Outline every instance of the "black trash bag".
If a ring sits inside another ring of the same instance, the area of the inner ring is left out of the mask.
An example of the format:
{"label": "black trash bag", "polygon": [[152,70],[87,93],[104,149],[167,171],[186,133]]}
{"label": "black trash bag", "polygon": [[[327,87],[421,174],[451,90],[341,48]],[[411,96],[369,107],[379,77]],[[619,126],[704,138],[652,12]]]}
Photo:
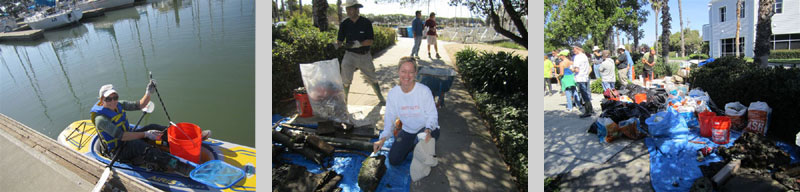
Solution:
{"label": "black trash bag", "polygon": [[635,117],[638,118],[641,126],[640,126],[646,133],[647,129],[646,123],[644,123],[647,118],[649,118],[652,113],[645,107],[639,104],[633,103],[626,103],[618,101],[609,100],[602,102],[601,106],[603,109],[603,113],[598,117],[605,117],[610,118],[616,123]]}

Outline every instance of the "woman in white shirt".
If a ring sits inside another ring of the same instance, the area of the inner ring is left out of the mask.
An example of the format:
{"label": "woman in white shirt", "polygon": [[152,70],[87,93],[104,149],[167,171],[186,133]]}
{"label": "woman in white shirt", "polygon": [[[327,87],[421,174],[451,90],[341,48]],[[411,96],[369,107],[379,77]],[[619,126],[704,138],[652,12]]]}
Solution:
{"label": "woman in white shirt", "polygon": [[415,146],[415,140],[418,133],[426,133],[425,140],[419,142],[426,142],[433,138],[438,140],[439,134],[438,115],[431,91],[428,87],[415,81],[417,70],[416,60],[411,57],[404,57],[400,59],[398,68],[399,76],[399,85],[392,88],[389,92],[387,100],[384,118],[384,128],[380,135],[380,139],[373,144],[374,152],[378,152],[386,140],[391,136],[395,129],[394,124],[395,120],[399,118],[402,123],[402,129],[397,135],[388,155],[389,160],[392,165],[399,165],[405,160],[409,152],[413,150]]}

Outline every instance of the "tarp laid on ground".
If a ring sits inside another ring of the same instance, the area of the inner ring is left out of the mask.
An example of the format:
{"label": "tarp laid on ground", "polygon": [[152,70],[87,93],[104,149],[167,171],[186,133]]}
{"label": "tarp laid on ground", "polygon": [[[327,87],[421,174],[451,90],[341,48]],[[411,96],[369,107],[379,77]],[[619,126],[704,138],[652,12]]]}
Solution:
{"label": "tarp laid on ground", "polygon": [[[702,172],[698,166],[722,161],[723,159],[715,153],[706,156],[702,162],[697,160],[698,155],[697,151],[703,148],[708,147],[716,148],[721,145],[711,142],[711,138],[701,137],[697,128],[691,129],[688,128],[684,119],[674,116],[676,112],[670,109],[669,111],[659,113],[674,113],[669,118],[673,118],[668,130],[668,134],[658,134],[662,136],[646,137],[645,142],[648,149],[650,157],[650,171],[651,183],[656,191],[689,191],[695,180],[703,176]],[[800,150],[795,146],[780,142],[776,142],[777,146],[791,155],[791,163],[797,163],[800,159]],[[742,133],[737,131],[730,131],[730,142],[721,146],[732,147],[735,140],[740,137]],[[689,141],[697,141],[702,142],[705,144],[694,143]]]}
{"label": "tarp laid on ground", "polygon": [[[329,158],[324,166],[319,165],[297,153],[286,152],[280,155],[280,159],[286,160],[283,162],[306,167],[309,172],[316,174],[322,173],[326,170],[332,170],[341,175],[342,179],[338,185],[345,192],[358,191],[362,191],[358,185],[358,176],[362,163],[367,158],[363,154],[338,152],[334,153],[332,161]],[[376,191],[378,192],[387,191],[410,191],[410,184],[411,180],[410,173],[410,166],[412,158],[411,152],[401,165],[395,166],[391,165],[387,159],[385,163],[387,169]],[[395,138],[392,137],[385,142],[384,148],[391,148]],[[273,123],[280,121],[281,122],[288,120],[278,115],[273,115]],[[364,151],[348,150],[369,155],[371,152]],[[382,151],[378,154],[388,156],[388,151]],[[373,142],[378,139],[373,139]]]}

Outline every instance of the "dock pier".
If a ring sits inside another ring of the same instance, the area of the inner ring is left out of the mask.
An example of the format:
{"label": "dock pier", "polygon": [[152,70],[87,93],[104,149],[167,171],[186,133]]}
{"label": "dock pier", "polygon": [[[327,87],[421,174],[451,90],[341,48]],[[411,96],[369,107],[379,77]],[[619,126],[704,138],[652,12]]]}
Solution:
{"label": "dock pier", "polygon": [[[0,153],[5,157],[0,159],[0,169],[5,170],[0,173],[0,184],[4,191],[90,191],[94,186],[104,171],[105,165],[93,159],[89,159],[61,145],[54,140],[36,131],[5,115],[0,112],[0,146]],[[116,172],[106,185],[106,190],[117,189],[128,191],[161,191],[121,172]]]}

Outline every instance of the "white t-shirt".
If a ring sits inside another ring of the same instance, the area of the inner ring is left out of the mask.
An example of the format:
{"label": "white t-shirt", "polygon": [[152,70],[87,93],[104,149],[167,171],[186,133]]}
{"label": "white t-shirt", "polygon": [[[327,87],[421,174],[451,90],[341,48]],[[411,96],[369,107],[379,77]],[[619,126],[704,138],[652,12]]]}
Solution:
{"label": "white t-shirt", "polygon": [[583,53],[579,54],[578,53],[575,57],[574,65],[578,68],[578,72],[575,76],[575,81],[578,82],[588,82],[589,80],[589,75],[591,67],[590,68],[589,62],[587,56]]}
{"label": "white t-shirt", "polygon": [[404,93],[399,85],[395,86],[390,90],[388,95],[384,117],[384,128],[380,135],[380,138],[390,137],[394,131],[394,122],[398,117],[402,122],[402,129],[409,133],[415,134],[424,128],[429,128],[433,130],[438,129],[438,113],[436,109],[432,94],[429,88],[421,83],[415,82],[414,88],[408,93]]}

